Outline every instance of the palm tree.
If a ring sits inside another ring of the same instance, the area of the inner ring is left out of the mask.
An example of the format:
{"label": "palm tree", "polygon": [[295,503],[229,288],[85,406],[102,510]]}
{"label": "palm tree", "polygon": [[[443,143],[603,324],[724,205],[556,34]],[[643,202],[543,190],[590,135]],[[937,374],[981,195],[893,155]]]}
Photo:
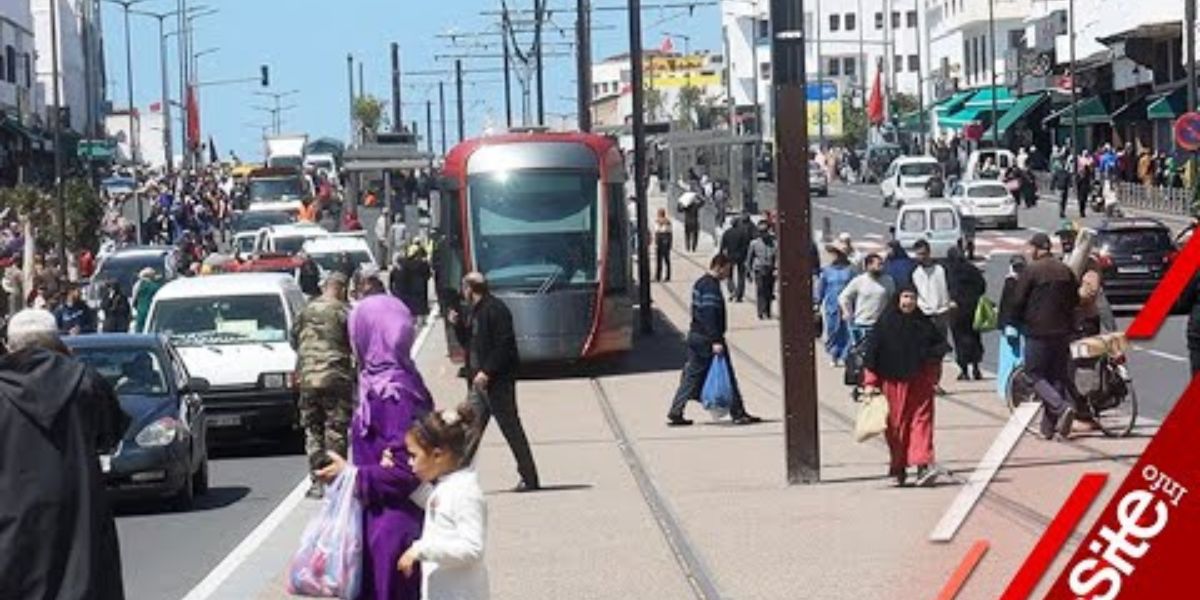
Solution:
{"label": "palm tree", "polygon": [[697,86],[686,85],[680,88],[676,101],[676,122],[682,129],[689,130],[695,129],[698,123],[698,113],[702,108],[704,103],[703,90]]}
{"label": "palm tree", "polygon": [[384,117],[384,105],[382,100],[368,95],[355,98],[353,114],[358,127],[360,138],[365,141],[372,139],[383,125]]}

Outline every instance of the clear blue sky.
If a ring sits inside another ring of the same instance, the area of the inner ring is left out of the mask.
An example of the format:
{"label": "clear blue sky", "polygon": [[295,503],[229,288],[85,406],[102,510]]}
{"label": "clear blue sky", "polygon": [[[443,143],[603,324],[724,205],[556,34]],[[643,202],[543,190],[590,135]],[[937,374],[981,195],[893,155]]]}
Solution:
{"label": "clear blue sky", "polygon": [[[390,42],[400,43],[403,70],[453,69],[452,61],[434,61],[437,53],[499,54],[499,49],[454,50],[448,41],[434,36],[456,29],[463,32],[495,31],[497,20],[478,14],[484,10],[499,10],[500,0],[444,0],[432,2],[405,0],[189,0],[217,8],[219,13],[196,20],[196,51],[218,46],[220,51],[200,58],[201,81],[258,76],[260,64],[270,64],[272,91],[300,90],[284,103],[298,106],[284,114],[283,131],[346,139],[348,129],[346,53],[364,61],[367,92],[386,99],[390,98]],[[223,157],[232,149],[245,160],[261,156],[261,131],[252,125],[269,123],[269,115],[251,107],[268,105],[272,100],[254,95],[257,83],[201,88],[202,130],[213,137]],[[648,48],[658,47],[665,32],[692,34],[691,49],[721,50],[719,7],[709,6],[688,10],[648,8],[643,11],[643,44]],[[135,103],[143,109],[160,97],[159,57],[156,19],[134,15],[132,19]],[[503,127],[504,113],[502,72],[467,76],[483,83],[466,88],[468,135],[480,131],[491,114],[492,122]],[[110,98],[116,107],[126,105],[123,9],[105,1],[103,15]],[[546,49],[568,55],[546,59],[546,109],[548,113],[574,113],[574,48],[560,46]],[[593,56],[597,59],[627,50],[627,17],[624,11],[596,11]],[[407,79],[404,93],[406,122],[417,118],[422,134],[425,127],[424,99],[434,99],[434,126],[437,130],[436,77],[412,78]],[[565,32],[547,31],[548,42],[573,41],[574,13],[551,14],[551,21]],[[446,77],[448,137],[455,139],[452,75]],[[177,0],[147,0],[135,8],[153,12],[173,11]],[[173,96],[178,98],[175,41],[169,38],[168,57]],[[500,68],[500,58],[468,60],[464,68]],[[509,0],[510,9],[532,9],[533,0]],[[550,8],[574,7],[573,0],[550,0]],[[624,0],[592,0],[595,7],[624,4]],[[519,120],[519,98],[514,80],[514,106]],[[683,39],[675,39],[676,50],[683,50]],[[643,0],[650,7],[659,0]],[[175,29],[169,18],[168,31]]]}

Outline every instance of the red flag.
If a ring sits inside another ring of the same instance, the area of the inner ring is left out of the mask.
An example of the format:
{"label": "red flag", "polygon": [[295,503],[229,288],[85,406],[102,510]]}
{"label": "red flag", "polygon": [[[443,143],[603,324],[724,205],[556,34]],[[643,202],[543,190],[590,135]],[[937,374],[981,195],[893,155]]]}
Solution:
{"label": "red flag", "polygon": [[670,36],[666,36],[663,40],[660,47],[660,51],[665,54],[671,54],[674,50],[673,43]]}
{"label": "red flag", "polygon": [[197,148],[200,142],[200,124],[198,106],[194,86],[189,86],[187,92],[186,105],[187,103],[187,128],[188,146],[193,149]]}
{"label": "red flag", "polygon": [[880,125],[885,121],[883,94],[882,93],[881,73],[878,69],[872,87],[867,106],[867,114],[869,121],[872,125]]}
{"label": "red flag", "polygon": [[150,112],[155,113],[162,111],[162,106],[161,102],[154,102],[149,105]]}

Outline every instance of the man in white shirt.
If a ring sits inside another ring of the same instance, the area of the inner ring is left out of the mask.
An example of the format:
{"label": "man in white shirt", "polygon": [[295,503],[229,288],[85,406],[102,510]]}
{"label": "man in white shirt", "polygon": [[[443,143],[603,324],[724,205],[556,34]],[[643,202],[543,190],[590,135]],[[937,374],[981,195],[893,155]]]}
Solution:
{"label": "man in white shirt", "polygon": [[918,240],[914,245],[915,257],[918,264],[912,275],[912,280],[918,295],[918,308],[929,317],[943,336],[948,336],[950,312],[957,307],[949,295],[945,270],[942,266],[934,262],[928,242],[924,240]]}

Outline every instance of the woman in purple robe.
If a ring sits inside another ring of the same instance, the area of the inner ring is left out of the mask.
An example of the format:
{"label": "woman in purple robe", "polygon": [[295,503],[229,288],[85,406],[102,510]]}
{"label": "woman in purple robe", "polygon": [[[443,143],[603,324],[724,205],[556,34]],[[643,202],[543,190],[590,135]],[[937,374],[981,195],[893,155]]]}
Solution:
{"label": "woman in purple robe", "polygon": [[[348,324],[351,344],[359,367],[358,406],[352,421],[350,434],[353,463],[357,469],[356,494],[363,506],[364,522],[363,575],[359,600],[416,600],[420,598],[421,574],[417,571],[406,577],[397,568],[398,557],[420,536],[423,522],[423,509],[409,498],[421,483],[410,468],[404,439],[410,426],[433,407],[431,397],[410,355],[415,336],[413,317],[403,303],[390,295],[379,294],[362,299],[350,314]],[[332,455],[333,463],[317,474],[331,480],[345,467],[345,460]]]}

